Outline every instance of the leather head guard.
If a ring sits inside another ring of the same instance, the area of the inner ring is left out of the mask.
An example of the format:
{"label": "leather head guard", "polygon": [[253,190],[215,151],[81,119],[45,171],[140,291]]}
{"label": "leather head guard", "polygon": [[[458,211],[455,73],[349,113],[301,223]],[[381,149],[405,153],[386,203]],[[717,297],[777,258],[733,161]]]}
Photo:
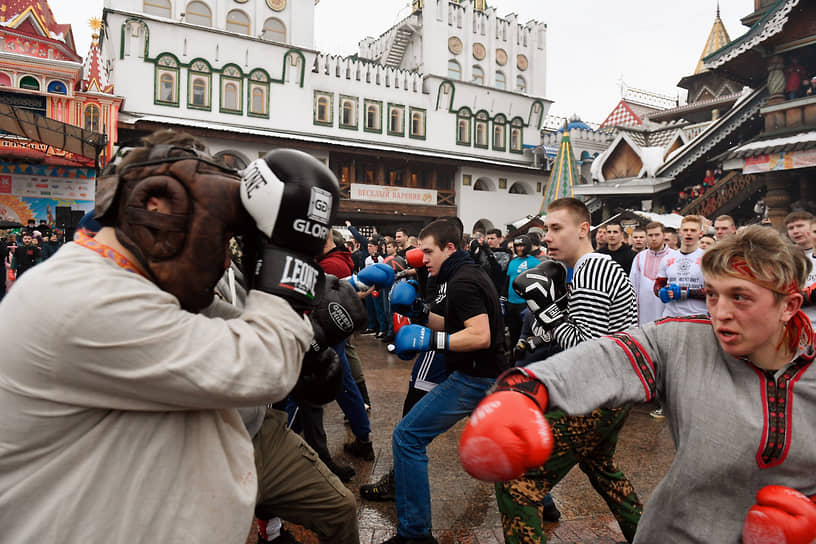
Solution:
{"label": "leather head guard", "polygon": [[530,237],[526,235],[520,235],[515,237],[513,242],[514,248],[523,247],[524,249],[523,253],[525,256],[530,254],[532,250],[532,243]]}
{"label": "leather head guard", "polygon": [[[183,309],[193,312],[200,311],[212,302],[215,285],[228,265],[227,251],[230,238],[235,235],[252,232],[254,223],[242,206],[239,193],[240,181],[236,171],[222,166],[203,152],[203,146],[187,135],[166,131],[145,139],[142,147],[122,149],[97,182],[95,216],[103,226],[113,226],[120,243],[129,249],[159,287],[177,297]],[[167,204],[170,210],[148,211],[148,202],[153,196]]]}

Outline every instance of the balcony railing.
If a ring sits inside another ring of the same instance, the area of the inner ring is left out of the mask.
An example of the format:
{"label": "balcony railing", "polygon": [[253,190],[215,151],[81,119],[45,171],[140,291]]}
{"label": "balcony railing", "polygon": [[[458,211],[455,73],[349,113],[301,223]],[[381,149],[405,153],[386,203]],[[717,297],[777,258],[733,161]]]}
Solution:
{"label": "balcony railing", "polygon": [[754,176],[742,174],[738,172],[730,172],[702,195],[689,203],[678,213],[682,215],[698,215],[710,218],[729,211],[737,206],[755,191],[754,184],[755,180]]}
{"label": "balcony railing", "polygon": [[800,129],[811,129],[816,128],[816,95],[814,95],[765,106],[759,110],[764,119],[764,133],[788,132]]}

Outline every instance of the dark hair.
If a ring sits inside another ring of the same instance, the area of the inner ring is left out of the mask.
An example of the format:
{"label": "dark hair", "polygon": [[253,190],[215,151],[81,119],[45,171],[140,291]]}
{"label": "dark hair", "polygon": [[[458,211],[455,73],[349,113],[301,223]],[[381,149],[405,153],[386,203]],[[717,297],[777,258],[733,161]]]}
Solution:
{"label": "dark hair", "polygon": [[658,222],[651,222],[646,225],[645,229],[648,231],[648,230],[652,230],[658,228],[662,231],[660,232],[665,232],[665,228],[663,224]]}
{"label": "dark hair", "polygon": [[634,234],[634,232],[642,232],[646,233],[646,228],[644,227],[638,226],[632,229],[632,234]]}
{"label": "dark hair", "polygon": [[811,213],[804,211],[794,211],[789,214],[785,217],[784,221],[785,227],[790,223],[797,221],[805,221],[809,223],[813,223],[816,219]]}
{"label": "dark hair", "polygon": [[[462,248],[462,232],[457,226],[456,222],[451,220],[452,218],[443,218],[432,222],[424,227],[419,234],[419,239],[423,239],[427,237],[433,237],[435,243],[441,249],[447,246],[451,242],[457,250]],[[458,223],[461,225],[461,221]]]}
{"label": "dark hair", "polygon": [[395,229],[395,233],[398,232],[402,232],[404,235],[409,236],[408,230],[404,227],[400,226]]}
{"label": "dark hair", "polygon": [[486,235],[494,234],[497,238],[502,238],[502,231],[499,229],[494,228],[492,229],[487,230]]}
{"label": "dark hair", "polygon": [[621,232],[625,232],[621,223],[617,222],[609,222],[605,225],[607,228],[611,226],[615,226],[619,228]]}
{"label": "dark hair", "polygon": [[527,235],[531,242],[531,244],[535,246],[540,245],[541,241],[541,240],[540,236],[538,232],[529,232],[528,230]]}
{"label": "dark hair", "polygon": [[591,219],[590,214],[585,204],[576,198],[568,197],[553,200],[547,207],[547,212],[550,212],[565,209],[571,213],[578,224],[585,222],[591,224]]}

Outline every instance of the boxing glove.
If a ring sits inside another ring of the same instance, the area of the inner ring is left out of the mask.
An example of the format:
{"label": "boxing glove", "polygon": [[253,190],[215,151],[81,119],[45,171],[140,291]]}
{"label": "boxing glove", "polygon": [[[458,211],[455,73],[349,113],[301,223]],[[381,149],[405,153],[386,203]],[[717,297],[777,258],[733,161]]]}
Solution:
{"label": "boxing glove", "polygon": [[500,375],[496,382],[496,390],[482,400],[471,415],[460,438],[458,450],[461,464],[470,475],[480,480],[492,482],[506,481],[518,478],[530,469],[543,465],[552,454],[553,438],[544,414],[548,403],[546,388],[525,368],[512,368]]}
{"label": "boxing glove", "polygon": [[336,179],[329,169],[314,157],[300,151],[281,149],[266,154],[263,158],[252,162],[242,173],[240,193],[242,204],[255,222],[259,233],[256,240],[246,240],[246,276],[249,287],[262,290],[282,297],[288,301],[296,311],[303,312],[311,309],[321,285],[322,272],[313,260],[322,254],[339,201],[339,187]]}
{"label": "boxing glove", "polygon": [[749,509],[743,528],[742,536],[744,544],[810,544],[816,540],[816,505],[805,495],[794,489],[783,486],[770,485],[761,489],[757,494],[757,503]]}
{"label": "boxing glove", "polygon": [[341,361],[337,353],[331,348],[317,350],[309,348],[305,353],[299,378],[290,394],[293,400],[315,406],[327,404],[335,400],[342,390],[343,384],[343,370]]}
{"label": "boxing glove", "polygon": [[358,291],[367,291],[370,287],[383,288],[388,288],[394,283],[395,275],[393,269],[388,265],[384,263],[375,263],[364,268],[358,274],[354,274],[345,279]]}
{"label": "boxing glove", "polygon": [[412,359],[416,356],[418,352],[433,350],[440,351],[447,350],[449,346],[449,335],[443,332],[432,331],[431,329],[419,325],[411,324],[402,327],[396,335],[394,343],[394,351],[401,359],[408,360]]}
{"label": "boxing glove", "polygon": [[395,256],[389,256],[384,260],[384,264],[387,264],[391,267],[395,274],[395,278],[399,276],[403,273],[409,268],[407,262],[403,257],[397,255]]}
{"label": "boxing glove", "polygon": [[397,284],[391,291],[390,298],[391,310],[410,318],[412,323],[421,324],[427,324],[430,311],[428,307],[419,296],[419,284],[414,280],[410,280]]}
{"label": "boxing glove", "polygon": [[397,334],[402,327],[411,324],[410,319],[398,313],[393,313],[392,317],[393,331],[395,335]]}
{"label": "boxing glove", "polygon": [[355,331],[365,328],[368,319],[366,308],[350,284],[332,275],[326,275],[324,289],[309,317],[314,331],[314,336],[312,348],[315,352],[339,344]]}
{"label": "boxing glove", "polygon": [[659,292],[659,297],[662,302],[664,303],[668,303],[672,301],[673,300],[669,295],[669,290],[667,286],[663,286],[665,287],[660,288],[658,294]]}
{"label": "boxing glove", "polygon": [[678,301],[687,299],[687,290],[683,289],[678,285],[674,284],[668,284],[659,290],[659,297],[665,304],[673,301]]}
{"label": "boxing glove", "polygon": [[514,362],[523,359],[527,353],[531,353],[540,347],[550,342],[549,338],[540,336],[533,336],[525,338],[520,338],[514,347],[513,352]]}
{"label": "boxing glove", "polygon": [[517,295],[525,299],[528,307],[535,316],[540,325],[549,330],[553,329],[564,321],[568,302],[568,294],[566,284],[567,269],[556,261],[548,260],[533,268],[520,273],[514,280],[512,286]]}
{"label": "boxing glove", "polygon": [[423,251],[419,248],[414,248],[409,250],[405,254],[408,265],[414,268],[421,268],[425,266],[424,261],[424,255]]}

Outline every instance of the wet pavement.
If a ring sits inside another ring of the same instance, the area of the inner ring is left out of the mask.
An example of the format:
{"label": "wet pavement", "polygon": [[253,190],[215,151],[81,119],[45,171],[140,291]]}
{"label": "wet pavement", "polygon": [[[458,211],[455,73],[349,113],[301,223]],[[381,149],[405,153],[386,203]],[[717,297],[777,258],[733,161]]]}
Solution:
{"label": "wet pavement", "polygon": [[[332,456],[355,467],[357,475],[348,485],[358,497],[361,542],[378,544],[396,532],[396,513],[394,502],[370,502],[359,499],[359,485],[374,482],[392,466],[391,432],[401,415],[412,364],[387,353],[383,342],[371,336],[356,336],[354,342],[362,362],[372,406],[370,415],[376,458],[373,463],[359,460],[345,454],[341,446],[351,435],[336,404],[326,406],[324,421]],[[464,421],[437,438],[428,448],[434,534],[441,543],[493,544],[503,542],[500,519],[492,486],[475,480],[464,472],[457,458],[457,441],[464,425]],[[563,518],[557,523],[548,524],[548,542],[555,544],[577,543],[608,544],[626,541],[606,505],[592,488],[584,474],[577,467],[551,491]],[[634,407],[621,433],[616,456],[618,464],[630,480],[644,505],[671,462],[674,450],[666,422],[648,416],[654,405],[641,405]],[[296,530],[299,540],[317,543],[317,539],[308,531]]]}

